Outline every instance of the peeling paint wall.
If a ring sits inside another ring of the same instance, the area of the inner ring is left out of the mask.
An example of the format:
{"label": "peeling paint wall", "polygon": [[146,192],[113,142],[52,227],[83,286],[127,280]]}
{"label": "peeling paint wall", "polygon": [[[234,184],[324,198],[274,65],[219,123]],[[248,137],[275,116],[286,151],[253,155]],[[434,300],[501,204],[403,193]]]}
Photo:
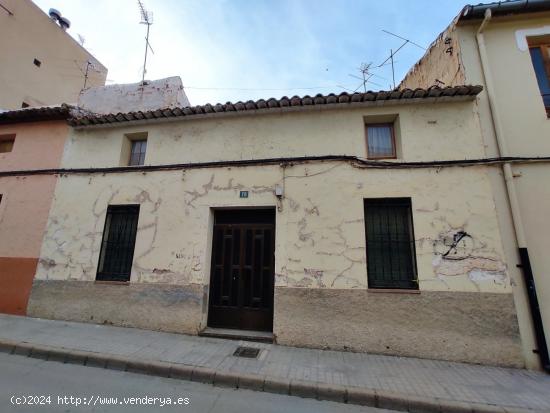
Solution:
{"label": "peeling paint wall", "polygon": [[[276,206],[274,187],[285,184],[285,197],[277,215],[276,286],[319,288],[367,288],[363,202],[365,197],[412,197],[420,287],[424,290],[509,292],[495,210],[488,181],[483,167],[436,171],[360,170],[341,162],[282,168],[278,166],[131,174],[121,174],[102,176],[66,176],[60,178],[39,265],[38,279],[94,281],[107,206],[113,204],[141,204],[132,275],[132,282],[176,284],[209,284],[207,239],[210,208],[236,206]],[[464,230],[470,235],[459,243],[455,253],[444,256],[453,234]],[[451,192],[471,194],[465,199],[449,197]],[[239,190],[249,190],[249,199],[239,199]]]}
{"label": "peeling paint wall", "polygon": [[[141,204],[131,281],[131,285],[153,285],[158,289],[180,286],[203,292],[201,311],[178,308],[171,316],[192,317],[192,327],[176,324],[159,308],[157,319],[151,321],[151,328],[195,333],[205,327],[210,269],[212,208],[276,206],[275,286],[278,293],[299,289],[326,291],[367,291],[367,280],[363,198],[411,197],[420,289],[422,295],[432,292],[458,292],[496,295],[506,300],[511,292],[488,174],[485,166],[433,169],[365,169],[342,161],[296,165],[281,165],[86,175],[67,175],[59,178],[38,268],[30,307],[33,315],[88,320],[99,310],[103,319],[110,321],[104,305],[95,310],[87,301],[85,315],[63,310],[63,302],[46,293],[48,282],[67,281],[73,289],[79,284],[83,291],[94,291],[89,285],[95,278],[107,206],[111,204]],[[343,154],[365,156],[364,118],[368,116],[398,114],[401,132],[399,137],[404,160],[472,158],[484,156],[474,102],[449,104],[406,106],[300,114],[256,116],[221,120],[216,119],[72,132],[65,150],[63,166],[116,166],[124,133],[148,131],[148,164],[213,160],[261,158],[321,154]],[[308,345],[287,333],[297,326],[287,325],[289,314],[275,303],[275,332],[281,343]],[[373,342],[360,345],[350,338],[351,349],[381,352],[381,347]],[[512,343],[510,353],[514,353],[515,331],[499,329],[495,335],[497,341],[504,337]],[[518,365],[516,354],[510,360],[497,355],[488,363]],[[483,321],[489,327],[494,316],[479,303]],[[471,361],[477,359],[451,353],[444,358]],[[284,195],[280,202],[274,194],[275,186],[283,187]],[[452,318],[466,315],[442,314],[452,330]],[[368,318],[349,321],[368,326]],[[249,198],[238,198],[241,190],[249,191]],[[480,345],[475,334],[467,345]],[[468,233],[453,246],[456,234]],[[138,317],[125,324],[140,326]],[[121,289],[120,304],[128,299]],[[311,337],[324,337],[321,329]],[[111,318],[118,320],[114,306]],[[396,354],[405,354],[396,346]]]}

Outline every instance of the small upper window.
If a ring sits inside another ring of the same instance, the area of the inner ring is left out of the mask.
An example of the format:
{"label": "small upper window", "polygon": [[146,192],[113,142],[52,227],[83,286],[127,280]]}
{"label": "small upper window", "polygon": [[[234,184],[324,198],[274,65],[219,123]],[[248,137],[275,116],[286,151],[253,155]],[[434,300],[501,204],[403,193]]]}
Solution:
{"label": "small upper window", "polygon": [[146,138],[141,140],[131,140],[131,150],[129,164],[131,166],[135,166],[144,165],[145,156],[146,154],[147,142]]}
{"label": "small upper window", "polygon": [[389,123],[382,124],[366,124],[367,150],[367,158],[372,159],[396,158],[396,154],[394,130],[393,124]]}
{"label": "small upper window", "polygon": [[547,35],[540,38],[534,38],[528,39],[531,58],[540,92],[548,115],[550,116],[550,39]]}
{"label": "small upper window", "polygon": [[41,61],[35,58],[33,62],[35,66],[40,67],[41,65]]}
{"label": "small upper window", "polygon": [[22,102],[21,107],[22,108],[26,108],[30,106],[27,102]]}
{"label": "small upper window", "polygon": [[15,138],[15,134],[9,134],[5,135],[0,135],[0,153],[4,153],[11,152],[13,149]]}

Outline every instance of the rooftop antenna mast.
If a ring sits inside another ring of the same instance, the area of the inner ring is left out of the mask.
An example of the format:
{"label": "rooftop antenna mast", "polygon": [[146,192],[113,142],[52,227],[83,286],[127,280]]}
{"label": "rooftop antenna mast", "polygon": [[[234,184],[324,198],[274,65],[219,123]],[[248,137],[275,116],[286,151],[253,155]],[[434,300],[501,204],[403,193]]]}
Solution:
{"label": "rooftop antenna mast", "polygon": [[137,0],[141,15],[141,20],[140,24],[144,24],[147,26],[147,30],[145,40],[145,52],[143,68],[142,75],[142,80],[141,84],[143,85],[146,72],[146,67],[148,50],[150,49],[153,54],[154,54],[152,47],[150,46],[149,39],[150,26],[153,24],[153,15],[151,11],[146,10],[141,0]]}
{"label": "rooftop antenna mast", "polygon": [[367,83],[371,83],[378,86],[382,86],[378,83],[374,82],[370,80],[373,76],[380,77],[370,72],[370,67],[371,69],[372,62],[367,64],[363,62],[358,69],[361,73],[361,77],[351,74],[349,76],[359,80],[361,80],[361,84],[354,90],[352,90],[339,86],[354,93],[362,87],[365,93],[367,92]]}
{"label": "rooftop antenna mast", "polygon": [[421,49],[426,50],[426,48],[410,40],[386,30],[381,30],[385,33],[398,38],[405,41],[396,50],[390,49],[390,56],[379,65],[376,67],[378,68],[384,65],[389,61],[391,61],[393,87],[395,90],[395,80],[394,61],[394,57],[403,47],[409,43]]}
{"label": "rooftop antenna mast", "polygon": [[92,62],[88,60],[86,63],[86,67],[84,77],[84,82],[83,89],[86,89],[86,87],[89,75],[89,71],[90,67],[93,69],[95,69],[95,67]]}

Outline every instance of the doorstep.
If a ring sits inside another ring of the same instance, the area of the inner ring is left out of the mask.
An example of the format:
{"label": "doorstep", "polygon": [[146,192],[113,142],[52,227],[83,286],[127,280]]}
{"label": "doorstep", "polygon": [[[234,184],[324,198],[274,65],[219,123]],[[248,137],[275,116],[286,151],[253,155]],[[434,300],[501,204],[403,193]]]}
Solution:
{"label": "doorstep", "polygon": [[211,327],[207,327],[199,333],[199,336],[218,338],[237,340],[262,342],[269,343],[274,343],[274,336],[272,332],[257,331],[234,329],[215,328]]}

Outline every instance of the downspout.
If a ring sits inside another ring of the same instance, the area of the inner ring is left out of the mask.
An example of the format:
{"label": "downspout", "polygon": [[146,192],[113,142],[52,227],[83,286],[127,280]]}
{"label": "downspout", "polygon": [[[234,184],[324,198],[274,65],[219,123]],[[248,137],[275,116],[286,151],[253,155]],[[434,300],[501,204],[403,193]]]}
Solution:
{"label": "downspout", "polygon": [[[519,253],[520,263],[526,286],[531,316],[533,323],[540,361],[545,371],[550,373],[550,362],[548,349],[545,336],[543,323],[537,296],[533,274],[529,257],[525,232],[520,212],[519,204],[514,182],[512,167],[510,162],[504,162],[502,166],[510,209]],[[491,117],[495,133],[499,156],[508,157],[509,151],[502,130],[502,124],[495,104],[494,87],[491,73],[489,69],[489,64],[483,31],[490,21],[492,16],[490,8],[485,11],[484,19],[477,32],[476,37],[490,109]]]}

